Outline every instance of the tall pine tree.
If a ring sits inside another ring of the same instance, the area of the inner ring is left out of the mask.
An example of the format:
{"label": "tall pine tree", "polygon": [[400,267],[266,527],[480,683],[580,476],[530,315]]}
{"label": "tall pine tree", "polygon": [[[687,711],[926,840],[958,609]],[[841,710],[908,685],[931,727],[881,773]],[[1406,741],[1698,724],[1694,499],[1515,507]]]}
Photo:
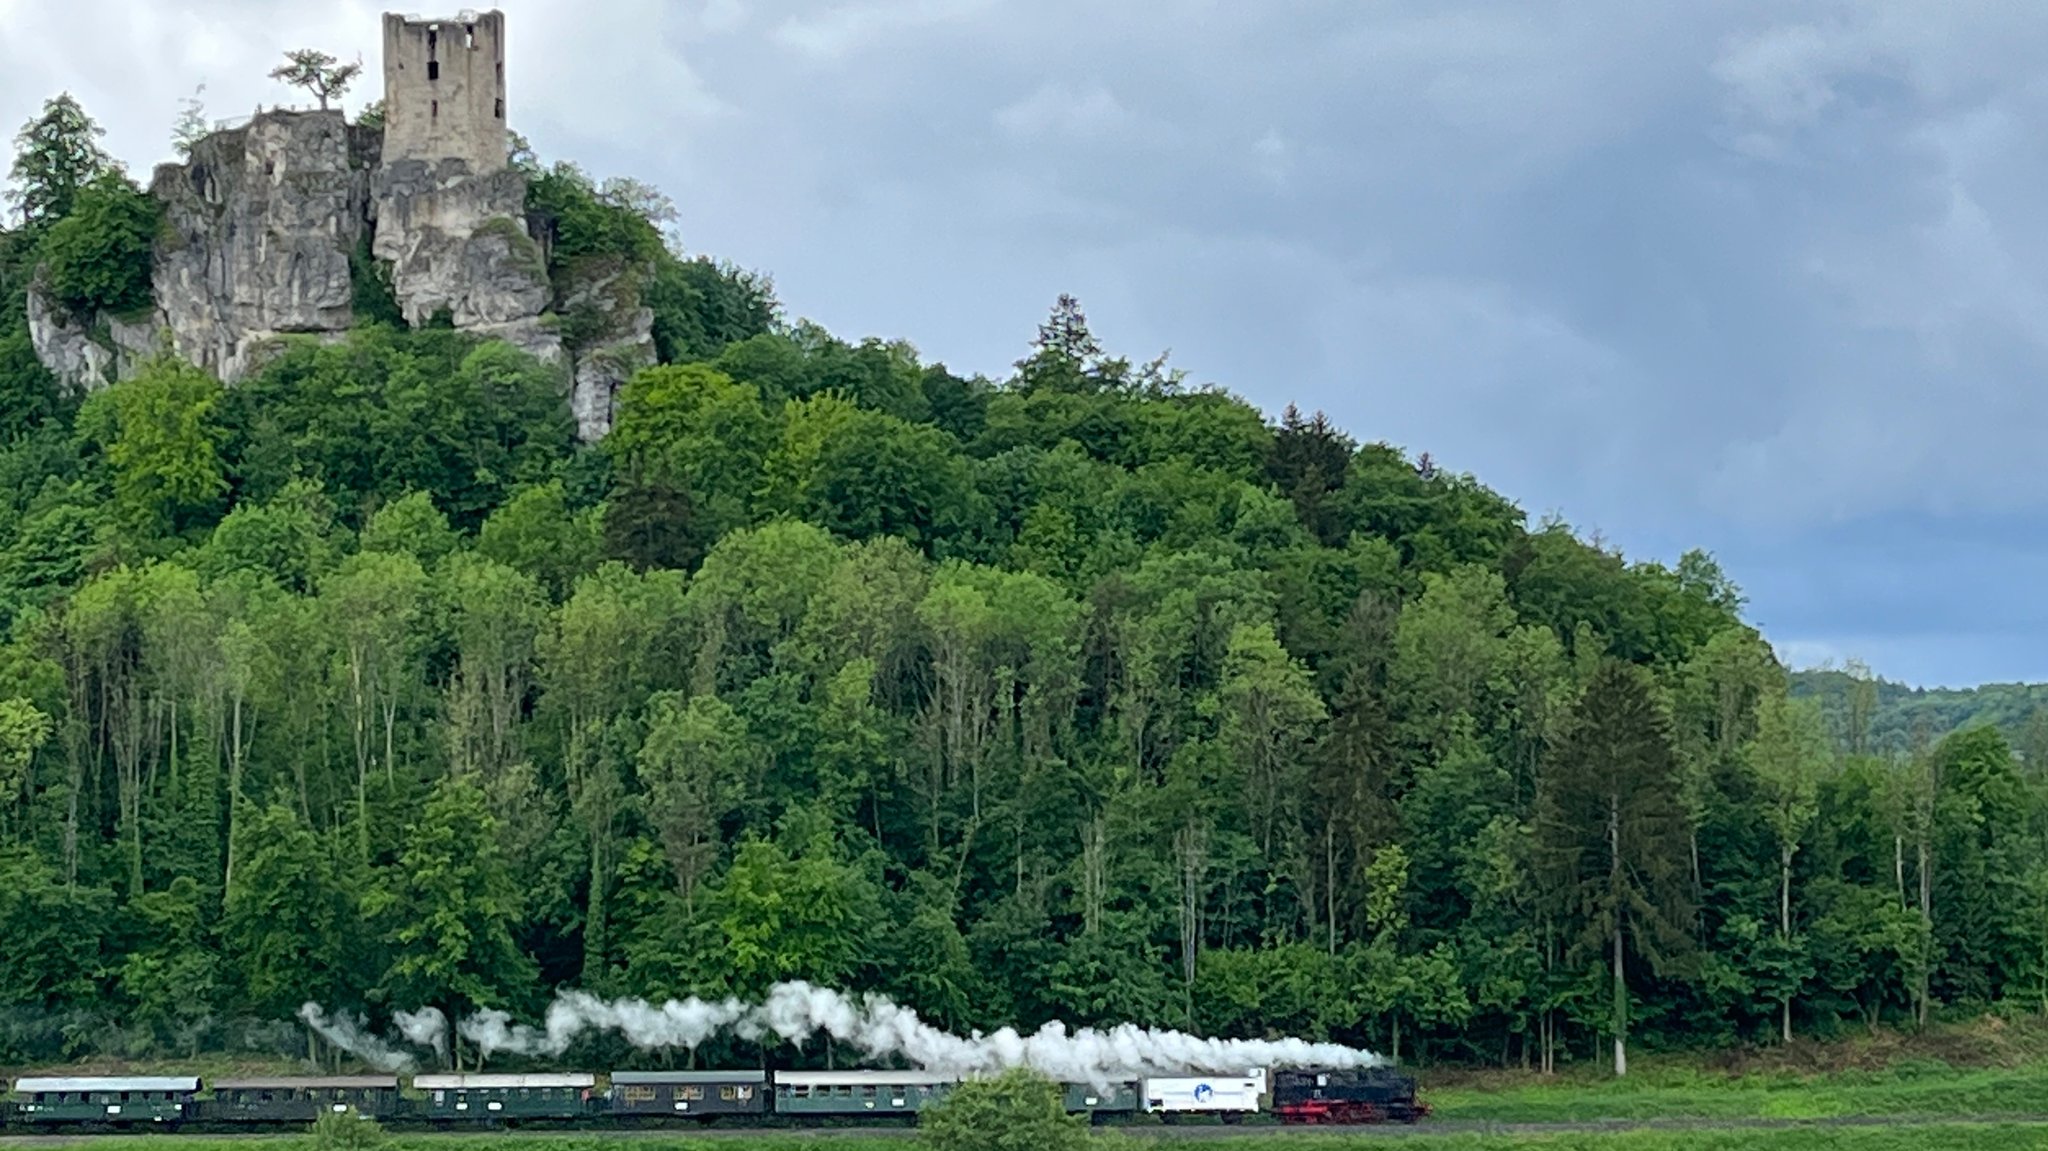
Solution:
{"label": "tall pine tree", "polygon": [[1612,660],[1596,671],[1577,707],[1570,731],[1555,747],[1538,793],[1537,854],[1560,925],[1565,928],[1574,960],[1606,952],[1612,978],[1615,1075],[1625,1075],[1628,1016],[1627,955],[1630,948],[1661,971],[1687,948],[1686,819],[1678,797],[1679,772],[1669,718],[1655,696],[1648,671]]}

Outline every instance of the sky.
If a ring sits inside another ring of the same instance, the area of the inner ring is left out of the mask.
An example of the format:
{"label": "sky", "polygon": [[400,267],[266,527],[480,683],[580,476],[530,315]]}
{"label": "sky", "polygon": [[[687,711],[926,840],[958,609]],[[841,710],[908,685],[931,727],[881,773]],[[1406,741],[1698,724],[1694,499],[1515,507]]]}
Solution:
{"label": "sky", "polygon": [[[675,199],[687,247],[772,274],[786,309],[846,337],[903,338],[960,373],[1005,374],[1058,294],[1075,293],[1108,349],[1141,360],[1167,350],[1193,381],[1225,386],[1272,412],[1322,409],[1359,439],[1402,445],[1640,558],[1669,562],[1695,546],[1712,552],[1749,596],[1749,615],[1795,666],[1861,659],[1886,678],[1932,686],[2048,677],[2048,387],[2048,72],[2048,13],[2020,2],[1275,0],[506,0],[510,121],[544,157],[650,181]],[[351,107],[377,95],[380,6],[347,0],[0,0],[0,127],[12,128],[67,88],[108,128],[107,145],[139,175],[168,156],[171,123],[199,83],[208,116],[225,120],[294,99],[265,75],[285,49],[311,45],[369,65]]]}

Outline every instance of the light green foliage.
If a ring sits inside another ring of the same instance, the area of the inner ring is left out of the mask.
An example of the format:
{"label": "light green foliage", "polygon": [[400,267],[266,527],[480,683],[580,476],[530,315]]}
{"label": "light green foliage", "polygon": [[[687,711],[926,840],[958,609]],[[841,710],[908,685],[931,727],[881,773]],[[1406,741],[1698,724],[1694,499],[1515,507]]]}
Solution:
{"label": "light green foliage", "polygon": [[921,1114],[918,1121],[924,1143],[938,1151],[1081,1151],[1091,1142],[1081,1121],[1065,1114],[1060,1086],[1030,1072],[1013,1070],[996,1078],[963,1083],[940,1105]]}
{"label": "light green foliage", "polygon": [[457,549],[461,541],[444,515],[426,492],[410,492],[380,508],[370,515],[361,532],[360,547],[364,552],[405,552],[413,555],[429,568]]}
{"label": "light green foliage", "polygon": [[522,899],[496,839],[497,822],[475,777],[453,773],[438,783],[407,828],[404,849],[392,885],[375,887],[364,897],[364,911],[375,921],[386,925],[393,958],[384,983],[408,1002],[440,1006],[454,1019],[475,1005],[508,1003],[531,993],[535,972],[532,960],[520,950],[512,934]]}
{"label": "light green foliage", "polygon": [[48,740],[53,730],[52,719],[26,698],[0,699],[0,793],[8,803],[18,800],[28,779],[28,770],[35,754]]}
{"label": "light green foliage", "polygon": [[179,101],[180,109],[172,127],[172,141],[175,149],[181,157],[189,158],[194,146],[212,132],[211,123],[206,116],[201,98],[207,85],[201,83],[195,87],[192,96],[183,98]]}
{"label": "light green foliage", "polygon": [[600,519],[595,509],[577,512],[567,507],[562,484],[557,481],[520,490],[485,521],[478,535],[478,553],[533,576],[557,598],[563,598],[579,577],[596,566],[602,545]]}
{"label": "light green foliage", "polygon": [[375,1121],[352,1110],[343,1112],[323,1109],[311,1126],[308,1140],[313,1151],[375,1151],[391,1142]]}
{"label": "light green foliage", "polygon": [[793,852],[775,840],[753,839],[740,844],[726,873],[705,892],[703,914],[713,933],[711,952],[701,957],[710,986],[744,998],[758,997],[779,980],[800,979],[827,986],[839,985],[853,972],[864,948],[860,919],[870,899],[860,876],[841,860],[829,832],[822,829],[791,836],[799,840]]}
{"label": "light green foliage", "polygon": [[754,390],[702,365],[652,368],[637,375],[621,394],[616,422],[604,445],[618,474],[641,484],[662,483],[686,495],[692,509],[692,529],[709,541],[748,523],[763,464],[774,438],[774,429]]}
{"label": "light green foliage", "polygon": [[268,502],[239,504],[219,523],[197,562],[209,577],[220,579],[240,571],[269,577],[298,593],[309,592],[334,563],[337,549],[333,507],[318,484],[295,479]]}
{"label": "light green foliage", "polygon": [[115,500],[127,524],[143,532],[175,534],[211,521],[229,490],[221,450],[226,435],[219,419],[224,393],[220,384],[201,370],[167,357],[151,362],[135,377],[95,394],[79,413],[79,427],[103,451],[111,474]]}

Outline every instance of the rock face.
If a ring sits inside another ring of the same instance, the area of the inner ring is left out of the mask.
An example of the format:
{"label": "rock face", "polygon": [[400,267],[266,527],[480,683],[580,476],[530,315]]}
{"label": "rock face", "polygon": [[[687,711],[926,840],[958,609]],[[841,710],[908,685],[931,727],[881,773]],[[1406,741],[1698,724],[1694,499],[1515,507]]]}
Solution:
{"label": "rock face", "polygon": [[599,260],[573,270],[567,278],[568,285],[556,306],[580,342],[575,357],[571,402],[581,438],[588,443],[604,437],[612,427],[618,391],[638,371],[656,363],[656,347],[652,337],[653,311],[643,305],[639,285],[652,270]]}
{"label": "rock face", "polygon": [[158,246],[154,292],[177,354],[229,381],[252,369],[256,354],[284,334],[335,335],[353,326],[351,257],[364,233],[369,178],[341,112],[267,112],[239,130],[216,133],[197,143],[187,164],[159,167],[150,191],[164,206],[166,227]]}
{"label": "rock face", "polygon": [[[415,327],[439,320],[486,337],[502,339],[565,370],[564,384],[586,439],[609,431],[613,395],[627,377],[654,359],[651,322],[632,277],[580,279],[558,299],[543,249],[527,228],[524,175],[511,167],[475,174],[466,158],[383,160],[381,133],[349,126],[339,111],[273,111],[199,141],[186,163],[159,166],[150,188],[166,214],[153,270],[154,315],[74,318],[32,289],[28,311],[38,357],[65,383],[87,390],[131,374],[143,359],[165,348],[231,383],[259,368],[287,335],[338,339],[355,325],[358,282],[384,267],[403,318]],[[572,307],[591,317],[580,354],[570,363],[553,310]]]}
{"label": "rock face", "polygon": [[27,316],[30,338],[41,362],[61,381],[74,388],[88,389],[131,376],[142,361],[158,350],[158,341],[164,330],[160,313],[152,312],[139,317],[125,318],[102,315],[89,327],[52,305],[38,284],[32,285],[27,298]]}
{"label": "rock face", "polygon": [[376,235],[373,254],[391,264],[394,293],[409,324],[421,325],[445,309],[456,328],[502,328],[531,322],[547,308],[551,294],[544,255],[524,227],[525,180],[519,171],[507,168],[484,176],[473,176],[464,160],[445,160],[432,166],[421,160],[403,160],[379,169],[375,179]]}

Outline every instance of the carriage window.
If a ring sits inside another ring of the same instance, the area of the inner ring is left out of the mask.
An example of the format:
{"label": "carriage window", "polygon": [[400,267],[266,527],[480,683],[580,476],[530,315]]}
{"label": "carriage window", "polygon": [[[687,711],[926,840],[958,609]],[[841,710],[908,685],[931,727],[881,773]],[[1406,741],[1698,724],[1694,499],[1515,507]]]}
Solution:
{"label": "carriage window", "polygon": [[657,1096],[655,1089],[649,1086],[627,1086],[622,1089],[622,1098],[629,1102],[649,1102],[654,1100]]}
{"label": "carriage window", "polygon": [[734,1101],[738,1098],[737,1088],[730,1086],[722,1086],[720,1089],[720,1100],[729,1102]]}
{"label": "carriage window", "polygon": [[676,1088],[676,1097],[685,1101],[701,1101],[704,1097],[704,1088],[700,1085],[687,1085]]}

